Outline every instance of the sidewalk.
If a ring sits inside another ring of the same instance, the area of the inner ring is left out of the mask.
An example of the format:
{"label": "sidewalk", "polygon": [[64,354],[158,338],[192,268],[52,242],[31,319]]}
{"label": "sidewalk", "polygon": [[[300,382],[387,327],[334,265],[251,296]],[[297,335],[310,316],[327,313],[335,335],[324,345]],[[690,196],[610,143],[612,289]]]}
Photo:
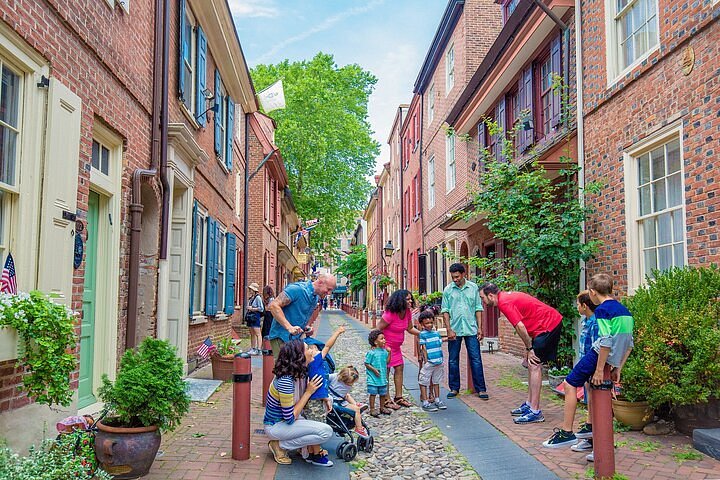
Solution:
{"label": "sidewalk", "polygon": [[[527,386],[520,382],[527,381],[527,370],[521,367],[519,358],[503,353],[482,353],[486,384],[491,398],[488,402],[471,395],[460,395],[460,399],[510,439],[540,461],[561,478],[584,478],[592,464],[585,461],[585,454],[573,452],[569,449],[547,449],[540,444],[551,435],[553,428],[562,424],[563,408],[562,399],[545,387],[541,405],[546,422],[521,426],[513,423],[509,410],[526,400]],[[660,480],[680,479],[687,480],[720,479],[720,462],[693,449],[691,438],[680,434],[655,436],[645,435],[641,432],[622,432],[615,434],[616,449],[615,454],[617,472],[633,480],[655,479]],[[403,352],[406,358],[415,363],[412,335],[406,334]],[[687,451],[702,455],[702,460],[690,460],[681,462],[672,456]],[[466,356],[463,348],[461,356],[461,389],[467,389]],[[584,413],[577,412],[576,421],[584,421]],[[443,344],[444,352],[447,359],[447,345]]]}

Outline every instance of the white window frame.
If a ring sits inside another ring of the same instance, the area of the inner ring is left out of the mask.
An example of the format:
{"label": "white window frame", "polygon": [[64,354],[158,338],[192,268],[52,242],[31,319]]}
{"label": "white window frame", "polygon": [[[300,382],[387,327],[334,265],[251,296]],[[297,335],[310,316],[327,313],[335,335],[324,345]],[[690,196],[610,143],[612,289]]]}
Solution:
{"label": "white window frame", "polygon": [[[196,233],[196,242],[201,239],[202,245],[200,253],[200,261],[197,260],[197,250],[193,250],[193,273],[198,265],[201,268],[199,273],[200,281],[199,310],[195,309],[194,296],[190,299],[193,309],[193,318],[204,318],[205,314],[205,301],[207,256],[207,239],[208,211],[198,203],[197,208],[197,217],[195,218],[196,224],[192,227],[195,228],[199,225],[202,225],[202,231]],[[195,296],[195,287],[193,287],[193,293]],[[195,281],[195,277],[193,277],[193,281]],[[195,276],[199,274],[194,273]]]}
{"label": "white window frame", "polygon": [[[617,0],[605,0],[606,24],[606,48],[607,70],[607,79],[608,87],[610,87],[648,58],[652,54],[660,48],[660,13],[658,4],[658,0],[631,0],[621,11],[617,11]],[[657,28],[656,31],[657,36],[653,39],[648,38],[648,45],[651,40],[655,40],[654,45],[650,46],[646,52],[636,58],[633,62],[626,66],[621,66],[621,61],[622,57],[620,49],[620,23],[623,17],[627,14],[639,3],[644,1],[654,4]]]}
{"label": "white window frame", "polygon": [[221,118],[219,123],[219,127],[221,130],[221,143],[220,154],[215,156],[217,160],[225,171],[228,172],[226,163],[227,149],[226,150],[228,132],[227,131],[228,105],[230,100],[223,82],[222,77],[220,77],[220,83],[219,88],[222,101],[221,114]]}
{"label": "white window frame", "polygon": [[[684,257],[684,265],[688,264],[687,243],[687,217],[685,203],[685,179],[683,149],[683,130],[681,122],[676,122],[651,135],[624,153],[625,207],[627,250],[627,276],[628,294],[633,295],[637,289],[645,283],[645,277],[643,251],[643,240],[640,221],[666,212],[675,211],[681,212],[685,227],[683,231]],[[681,189],[682,198],[679,205],[657,212],[642,216],[640,214],[638,193],[639,181],[637,159],[642,155],[666,144],[679,139],[681,157],[680,162]]]}
{"label": "white window frame", "polygon": [[435,205],[435,159],[434,155],[431,155],[428,161],[428,209],[431,210]]}
{"label": "white window frame", "polygon": [[445,68],[446,66],[445,77],[446,91],[445,95],[448,96],[454,85],[455,59],[454,44],[451,44],[448,48],[446,52],[445,59]]}
{"label": "white window frame", "polygon": [[227,276],[225,275],[226,271],[226,238],[227,231],[225,227],[218,222],[218,234],[220,237],[218,257],[218,289],[217,310],[216,317],[225,318],[225,300]]}
{"label": "white window frame", "polygon": [[446,193],[448,193],[456,187],[456,163],[455,152],[456,148],[454,135],[446,136],[446,176],[445,180],[446,186]]}
{"label": "white window frame", "polygon": [[432,124],[434,118],[435,96],[435,87],[434,82],[430,87],[428,95],[428,126]]}
{"label": "white window frame", "polygon": [[[186,25],[189,25],[191,33],[188,40],[190,47],[190,86],[186,80],[183,87],[189,94],[189,105],[184,102],[180,102],[183,109],[190,117],[194,124],[198,124],[195,115],[197,113],[196,98],[197,55],[197,22],[188,4],[185,9],[186,18],[185,19]],[[187,59],[183,58],[184,69],[187,64]],[[184,98],[188,98],[188,93],[186,93]],[[179,73],[184,75],[185,71]]]}

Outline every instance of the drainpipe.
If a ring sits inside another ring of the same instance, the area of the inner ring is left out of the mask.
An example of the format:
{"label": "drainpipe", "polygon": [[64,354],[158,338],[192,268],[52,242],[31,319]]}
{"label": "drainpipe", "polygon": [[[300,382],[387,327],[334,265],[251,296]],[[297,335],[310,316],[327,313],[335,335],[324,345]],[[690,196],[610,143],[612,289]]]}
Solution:
{"label": "drainpipe", "polygon": [[[405,201],[404,190],[404,163],[403,159],[404,143],[401,132],[398,132],[400,143],[401,141],[400,173],[400,187],[401,227],[400,241],[401,263],[400,277],[399,282],[403,289],[405,288],[405,252],[404,248],[405,232],[405,206],[403,202]],[[400,131],[402,130],[402,124],[404,120],[402,114],[402,108],[400,108]]]}
{"label": "drainpipe", "polygon": [[162,186],[161,224],[160,241],[160,260],[167,259],[170,196],[171,192],[167,175],[168,161],[167,149],[168,145],[168,125],[169,121],[168,114],[169,68],[169,50],[170,0],[164,0],[164,11],[162,65],[162,87],[160,127],[161,131],[160,156],[160,178]]}
{"label": "drainpipe", "polygon": [[[575,44],[576,62],[576,113],[578,156],[578,173],[579,201],[581,206],[585,207],[585,197],[584,190],[585,186],[584,153],[584,103],[583,99],[584,95],[582,65],[582,21],[581,2],[576,2],[575,15],[576,45]],[[581,292],[586,289],[585,262],[580,259],[580,273],[579,286]],[[584,218],[581,225],[581,242],[585,243],[585,233],[586,223]]]}
{"label": "drainpipe", "polygon": [[[161,129],[158,129],[161,117],[161,111],[167,112],[167,87],[166,83],[167,79],[167,39],[169,35],[169,6],[167,0],[155,0],[155,19],[153,96],[151,135],[151,160],[149,169],[136,169],[132,176],[132,189],[131,202],[129,206],[130,214],[130,251],[128,281],[127,319],[125,345],[126,349],[134,348],[136,344],[136,336],[138,313],[138,294],[140,251],[141,215],[143,211],[141,188],[141,182],[145,179],[153,178],[158,172],[159,153],[162,148]],[[166,71],[158,73],[164,66]],[[161,103],[165,103],[163,110]],[[163,123],[167,123],[163,117]]]}
{"label": "drainpipe", "polygon": [[244,145],[245,167],[244,190],[244,211],[243,218],[244,222],[243,229],[244,240],[243,249],[244,256],[243,261],[243,288],[241,296],[243,308],[242,312],[243,314],[242,318],[245,318],[247,306],[247,302],[248,270],[248,230],[249,226],[248,219],[249,201],[248,197],[249,181],[249,113],[246,113],[244,117],[245,118],[244,133]]}

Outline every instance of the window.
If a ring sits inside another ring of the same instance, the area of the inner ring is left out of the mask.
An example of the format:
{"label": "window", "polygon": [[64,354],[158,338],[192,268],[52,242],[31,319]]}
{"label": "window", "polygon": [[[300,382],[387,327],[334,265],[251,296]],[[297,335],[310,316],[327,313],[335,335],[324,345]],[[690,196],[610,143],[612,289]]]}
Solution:
{"label": "window", "polygon": [[206,248],[205,241],[207,237],[206,224],[207,226],[207,212],[196,203],[193,228],[193,243],[194,247],[193,262],[193,281],[191,287],[193,291],[191,313],[194,315],[201,315],[204,311],[205,286],[206,272],[205,268]]}
{"label": "window", "polygon": [[215,152],[218,159],[223,165],[225,162],[225,157],[226,153],[224,148],[221,147],[226,144],[227,126],[227,121],[226,100],[225,102],[226,95],[225,88],[220,79],[217,85],[216,95],[220,98],[220,106],[219,110],[216,114],[217,116],[215,120],[219,134],[220,148]]}
{"label": "window", "polygon": [[110,152],[108,148],[100,143],[96,140],[93,140],[92,145],[91,164],[91,168],[100,172],[105,175],[108,175],[109,171],[109,160]]}
{"label": "window", "polygon": [[430,88],[428,95],[428,125],[430,125],[434,118],[435,96],[435,87],[433,82]]}
{"label": "window", "polygon": [[448,50],[446,54],[446,97],[454,86],[454,72],[455,62],[454,49],[454,45],[451,45]]}
{"label": "window", "polygon": [[196,23],[193,15],[189,8],[185,7],[185,2],[182,2],[184,6],[184,20],[182,23],[181,53],[182,67],[182,83],[186,91],[180,93],[182,103],[192,114],[196,113],[196,93],[195,76],[197,59],[196,52],[197,39],[195,33],[195,27]]}
{"label": "window", "polygon": [[428,162],[428,206],[431,210],[435,205],[435,161],[434,156],[431,156]]}
{"label": "window", "polygon": [[234,140],[234,115],[235,105],[233,99],[227,94],[218,70],[215,70],[215,115],[214,142],[216,156],[218,160],[225,168],[228,172],[232,172],[233,138]]}
{"label": "window", "polygon": [[553,74],[550,57],[549,56],[540,64],[540,104],[541,108],[540,112],[541,118],[541,132],[543,136],[548,136],[552,129],[551,125],[553,102],[553,92],[552,88],[553,84]]}
{"label": "window", "polygon": [[419,122],[417,117],[417,113],[416,112],[413,116],[414,136],[414,148],[416,148],[419,144],[420,140],[419,127]]}
{"label": "window", "polygon": [[455,135],[446,136],[446,191],[448,192],[454,189],[456,184],[456,173],[455,150]]}
{"label": "window", "polygon": [[406,229],[409,228],[410,220],[410,196],[409,189],[406,189],[405,193],[404,191],[405,202],[404,206],[405,226]]}
{"label": "window", "polygon": [[17,176],[20,152],[19,141],[21,130],[21,117],[22,77],[0,57],[0,69],[2,73],[2,79],[0,85],[0,260],[4,261],[5,252],[9,249],[10,227],[12,215],[12,205],[16,200],[18,193]]}
{"label": "window", "polygon": [[269,184],[269,210],[270,208],[269,217],[269,222],[271,226],[276,226],[277,214],[277,183],[275,179],[271,177]]}
{"label": "window", "polygon": [[659,44],[659,35],[657,5],[657,0],[607,0],[606,5],[612,13],[610,20],[610,28],[611,34],[608,35],[608,58],[615,63],[610,65],[611,74],[609,80],[617,76],[626,69],[638,62]]}
{"label": "window", "polygon": [[510,0],[505,6],[506,17],[508,17],[513,13],[517,6],[519,2],[519,0]]}

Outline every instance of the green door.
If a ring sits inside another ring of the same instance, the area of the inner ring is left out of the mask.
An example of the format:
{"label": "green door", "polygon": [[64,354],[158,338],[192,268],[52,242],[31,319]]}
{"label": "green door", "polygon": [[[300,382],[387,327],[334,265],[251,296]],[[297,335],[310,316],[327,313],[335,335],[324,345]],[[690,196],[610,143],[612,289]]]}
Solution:
{"label": "green door", "polygon": [[80,364],[78,394],[78,408],[82,408],[97,402],[93,393],[94,334],[95,328],[96,300],[97,238],[99,211],[99,195],[93,191],[89,192],[87,222],[87,238],[85,246],[85,264],[82,319],[80,341]]}

